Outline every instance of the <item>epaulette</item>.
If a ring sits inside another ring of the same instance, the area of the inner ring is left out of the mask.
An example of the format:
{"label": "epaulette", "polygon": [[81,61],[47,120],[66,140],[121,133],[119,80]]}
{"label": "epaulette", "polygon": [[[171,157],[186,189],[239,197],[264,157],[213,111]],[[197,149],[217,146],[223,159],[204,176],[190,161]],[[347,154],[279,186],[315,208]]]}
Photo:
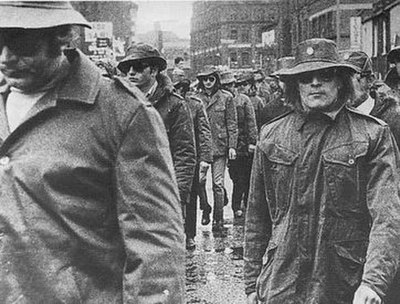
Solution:
{"label": "epaulette", "polygon": [[229,95],[233,98],[234,96],[235,95],[231,92],[225,89],[220,89],[222,92]]}
{"label": "epaulette", "polygon": [[293,110],[288,110],[288,111],[274,118],[262,125],[261,129],[260,127],[260,132],[261,132],[263,128],[272,123],[285,117],[293,112],[295,110],[291,109]]}
{"label": "epaulette", "polygon": [[191,95],[187,95],[188,98],[197,102],[202,103],[202,100],[198,97]]}
{"label": "epaulette", "polygon": [[369,118],[369,119],[374,121],[383,126],[387,126],[387,123],[384,121],[374,116],[367,114],[366,114],[355,108],[348,106],[346,106],[346,109],[353,113],[357,114],[361,116]]}
{"label": "epaulette", "polygon": [[176,97],[182,100],[184,100],[184,98],[179,94],[175,92],[172,92],[171,95]]}

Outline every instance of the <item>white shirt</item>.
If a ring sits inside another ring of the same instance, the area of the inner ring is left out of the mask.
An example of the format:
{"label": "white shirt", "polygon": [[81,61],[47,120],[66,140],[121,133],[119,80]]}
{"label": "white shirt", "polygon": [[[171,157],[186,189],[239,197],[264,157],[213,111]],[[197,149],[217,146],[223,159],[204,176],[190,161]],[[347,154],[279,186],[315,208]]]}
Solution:
{"label": "white shirt", "polygon": [[6,107],[6,111],[10,132],[13,132],[20,124],[22,122],[29,111],[33,106],[46,92],[41,92],[29,94],[26,94],[19,90],[11,87],[11,91],[7,98]]}
{"label": "white shirt", "polygon": [[361,104],[355,109],[357,109],[361,112],[365,114],[370,114],[375,104],[375,100],[370,96],[368,96],[368,98]]}

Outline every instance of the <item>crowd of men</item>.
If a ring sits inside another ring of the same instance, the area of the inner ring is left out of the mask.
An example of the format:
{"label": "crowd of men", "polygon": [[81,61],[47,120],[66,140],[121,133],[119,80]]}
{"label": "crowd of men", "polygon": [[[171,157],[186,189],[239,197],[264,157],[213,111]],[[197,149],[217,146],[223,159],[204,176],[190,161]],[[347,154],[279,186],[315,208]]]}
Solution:
{"label": "crowd of men", "polygon": [[[67,2],[0,2],[0,265],[0,303],[185,303],[185,251],[195,248],[197,201],[202,214],[201,225],[212,225],[212,232],[224,231],[224,208],[229,202],[236,218],[245,218],[244,277],[248,304],[265,303],[344,303],[363,304],[397,303],[400,297],[399,259],[400,253],[400,103],[400,48],[394,48],[386,57],[392,66],[384,80],[376,79],[369,56],[362,51],[339,53],[334,41],[318,38],[301,41],[290,64],[267,76],[260,70],[235,73],[230,70],[205,65],[193,81],[187,78],[181,64],[183,58],[177,58],[171,80],[166,74],[167,62],[156,48],[140,42],[129,46],[126,57],[115,66],[108,62],[92,63],[81,51],[70,47],[74,37],[74,26],[90,27],[90,23]],[[233,185],[232,197],[225,190],[225,172],[229,172]],[[207,196],[206,182],[208,169],[211,173],[213,196]]]}

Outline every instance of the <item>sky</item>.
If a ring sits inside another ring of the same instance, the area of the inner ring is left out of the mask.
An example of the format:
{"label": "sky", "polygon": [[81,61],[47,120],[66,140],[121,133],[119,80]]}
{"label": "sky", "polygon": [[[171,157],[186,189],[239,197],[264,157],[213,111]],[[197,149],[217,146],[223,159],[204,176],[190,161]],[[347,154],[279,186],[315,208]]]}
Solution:
{"label": "sky", "polygon": [[192,13],[192,6],[193,0],[138,0],[140,1],[133,1],[138,4],[138,11],[136,27],[137,29],[137,33],[143,33],[154,30],[154,22],[159,21],[161,25],[161,29],[164,31],[172,31],[182,38],[190,38],[190,21]]}

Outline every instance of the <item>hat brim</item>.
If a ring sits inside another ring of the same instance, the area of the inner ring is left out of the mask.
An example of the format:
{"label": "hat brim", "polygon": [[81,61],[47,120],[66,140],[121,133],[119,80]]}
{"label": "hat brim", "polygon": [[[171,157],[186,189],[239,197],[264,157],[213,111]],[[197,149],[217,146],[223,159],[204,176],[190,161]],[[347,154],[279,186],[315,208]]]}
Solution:
{"label": "hat brim", "polygon": [[314,61],[310,62],[304,62],[297,65],[291,68],[282,69],[276,72],[276,76],[281,77],[283,77],[294,76],[302,73],[314,71],[330,68],[339,68],[348,69],[354,72],[357,72],[357,69],[352,65],[344,63],[339,63],[319,61]]}
{"label": "hat brim", "polygon": [[27,7],[0,6],[0,28],[12,28],[35,29],[55,27],[65,25],[77,25],[91,28],[91,26],[83,16],[78,12],[72,9],[51,9]]}
{"label": "hat brim", "polygon": [[387,61],[390,63],[394,63],[396,57],[399,58],[397,61],[400,61],[400,47],[396,47],[390,51],[387,56]]}
{"label": "hat brim", "polygon": [[206,72],[201,72],[195,77],[199,78],[208,76],[213,74],[217,74],[217,72],[215,71],[204,71]]}
{"label": "hat brim", "polygon": [[125,73],[129,70],[130,66],[131,65],[135,62],[142,61],[150,61],[155,62],[155,64],[159,67],[160,71],[165,70],[167,66],[167,64],[166,60],[160,57],[156,57],[150,56],[152,57],[134,58],[134,59],[129,56],[118,63],[118,69]]}
{"label": "hat brim", "polygon": [[223,85],[232,83],[236,83],[236,79],[234,78],[230,78],[225,80],[220,80],[221,84]]}

